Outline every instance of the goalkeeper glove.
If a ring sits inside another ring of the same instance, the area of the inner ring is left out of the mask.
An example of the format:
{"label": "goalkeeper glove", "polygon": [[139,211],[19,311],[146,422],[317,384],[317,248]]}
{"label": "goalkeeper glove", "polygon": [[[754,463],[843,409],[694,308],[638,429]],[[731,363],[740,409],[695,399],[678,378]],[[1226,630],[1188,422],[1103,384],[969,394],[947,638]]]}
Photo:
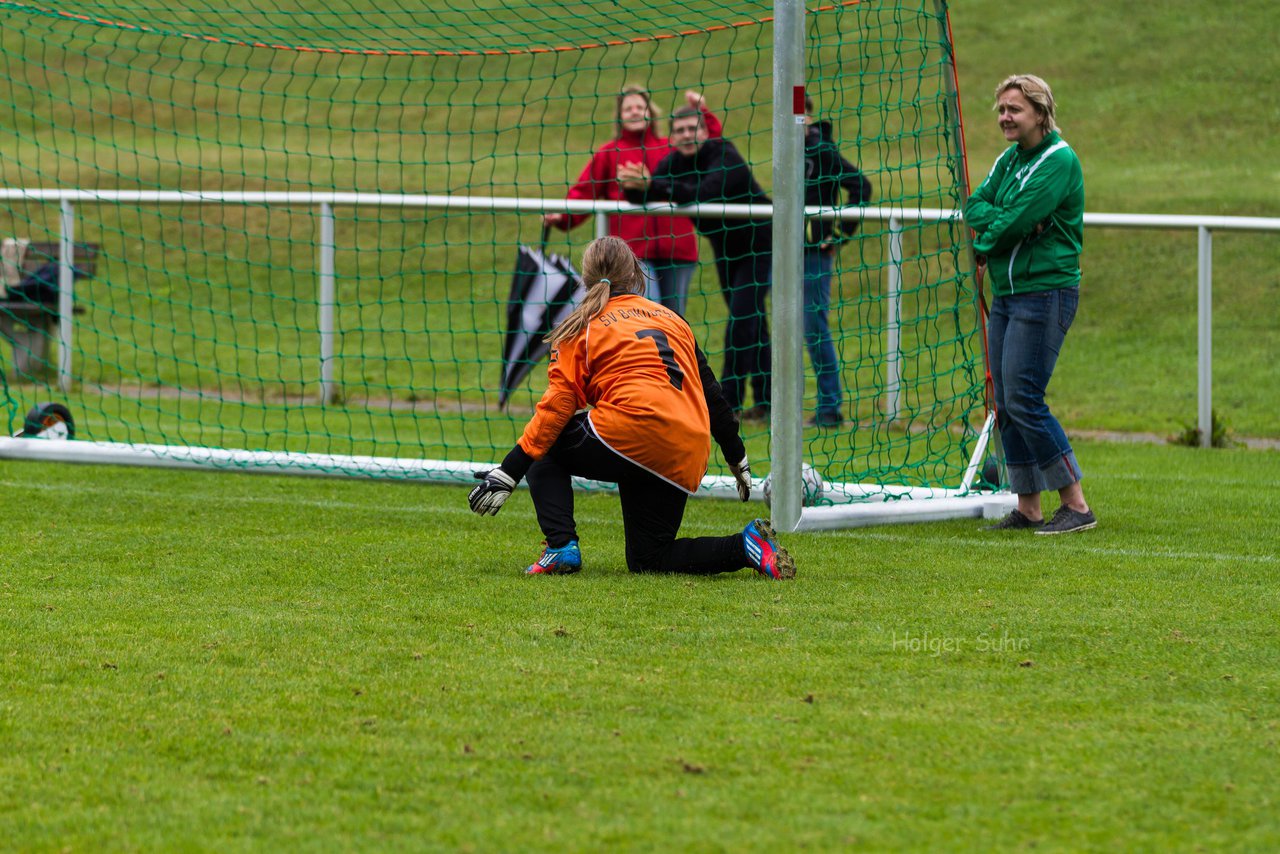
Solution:
{"label": "goalkeeper glove", "polygon": [[746,502],[750,500],[752,483],[748,456],[744,453],[743,457],[737,464],[729,463],[729,467],[735,479],[735,484],[741,501]]}
{"label": "goalkeeper glove", "polygon": [[511,494],[516,484],[515,480],[499,467],[488,471],[475,472],[474,478],[483,481],[472,489],[468,498],[470,509],[479,515],[496,515]]}

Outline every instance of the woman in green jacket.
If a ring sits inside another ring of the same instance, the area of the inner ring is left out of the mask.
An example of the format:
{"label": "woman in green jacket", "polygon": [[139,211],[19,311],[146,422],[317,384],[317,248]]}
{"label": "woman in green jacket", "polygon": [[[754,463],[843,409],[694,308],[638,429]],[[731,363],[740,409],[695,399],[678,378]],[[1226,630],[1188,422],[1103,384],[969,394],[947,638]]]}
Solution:
{"label": "woman in green jacket", "polygon": [[[1063,429],[1043,399],[1059,353],[1078,306],[1080,276],[1079,257],[1083,236],[1084,187],[1080,162],[1056,126],[1054,97],[1047,83],[1033,75],[1013,75],[996,88],[996,108],[1001,131],[1012,145],[1000,155],[987,178],[967,202],[966,219],[977,235],[973,247],[992,287],[993,299],[988,325],[988,342],[998,424],[1005,453],[1011,490],[1018,496],[1017,508],[990,530],[1035,529],[1038,534],[1070,533],[1096,527],[1097,521],[1084,496],[1081,484],[1082,472]],[[1062,502],[1049,523],[1044,521],[1039,494],[1057,490]]]}

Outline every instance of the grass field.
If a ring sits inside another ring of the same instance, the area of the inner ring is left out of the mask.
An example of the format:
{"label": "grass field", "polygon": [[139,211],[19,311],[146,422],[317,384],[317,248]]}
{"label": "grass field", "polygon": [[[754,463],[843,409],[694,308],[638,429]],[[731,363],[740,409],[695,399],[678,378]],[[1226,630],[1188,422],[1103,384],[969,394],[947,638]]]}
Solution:
{"label": "grass field", "polygon": [[[587,570],[575,577],[528,579],[519,572],[541,549],[529,497],[519,492],[496,519],[471,515],[460,487],[0,462],[0,850],[36,851],[781,850],[1275,850],[1280,848],[1280,493],[1280,453],[1075,441],[1101,527],[1079,536],[992,535],[976,520],[784,536],[800,567],[795,582],[770,583],[747,571],[711,579],[630,576],[625,570],[616,497],[583,494],[578,507]],[[1279,111],[1271,0],[1102,6],[1071,0],[1036,8],[970,0],[952,5],[971,166],[979,177],[1002,145],[986,103],[992,85],[1011,71],[1036,71],[1055,85],[1062,125],[1085,163],[1090,211],[1280,215],[1280,175],[1268,146]],[[1051,403],[1069,429],[1175,433],[1195,421],[1195,235],[1091,229],[1086,234],[1084,302],[1053,383]],[[170,271],[194,245],[210,260],[190,288],[241,275],[247,285],[211,307],[188,341],[150,340],[159,369],[202,385],[225,360],[269,361],[291,395],[315,365],[216,343],[212,333],[242,315],[265,328],[311,298],[310,212],[272,214],[279,255],[255,256],[259,211],[208,214],[229,239],[205,243],[194,220],[121,221],[120,231],[156,236],[158,248],[122,247],[113,299],[86,291],[105,364],[126,363],[141,333],[127,319],[130,300],[153,299],[163,312],[190,299]],[[1215,402],[1229,430],[1280,439],[1277,235],[1215,235]],[[426,286],[383,253],[345,257],[349,384],[407,395],[421,379],[480,370],[436,340],[378,340],[380,326],[426,330],[426,320],[398,315],[416,298],[423,312],[448,304],[444,280]],[[176,412],[219,411],[205,441],[225,445],[223,428],[268,445],[295,424],[325,435],[343,420],[355,453],[374,451],[417,416],[377,419],[357,407],[285,407],[263,416],[234,403],[265,392],[228,386],[217,395],[81,413],[85,425],[114,414],[141,438]],[[745,28],[730,52],[697,60],[669,41],[652,55],[681,64],[682,79],[649,81],[668,94],[699,84],[715,99],[769,87]],[[249,141],[240,168],[289,179],[292,146],[321,145],[311,120],[242,125],[229,113],[218,130]],[[429,245],[466,241],[465,228],[392,213],[339,220],[350,240],[371,229],[414,247],[408,265],[433,270]],[[67,159],[32,135],[28,155],[4,157],[0,172],[15,187],[66,169],[127,169],[86,138]],[[404,170],[375,176],[430,183],[412,133],[357,134],[325,180],[355,181],[344,163],[404,147]],[[350,87],[366,110],[415,80],[400,60],[360,59],[373,84],[319,74],[317,99]],[[686,511],[686,536],[737,531],[763,506],[698,500]],[[433,453],[478,430],[494,447],[511,442],[511,424],[455,418],[405,440]],[[191,159],[219,153],[189,138],[155,142],[157,186],[184,178]],[[475,173],[497,190],[531,190],[566,176],[521,173],[486,149]],[[21,39],[60,24],[48,16],[0,35],[11,80],[32,56]],[[476,120],[514,127],[531,116],[498,110],[495,91],[469,79],[456,97],[483,97]],[[575,170],[609,113],[607,102],[571,130]],[[122,100],[133,77],[122,53],[102,73]],[[512,74],[540,69],[526,96],[558,85],[542,63],[512,60]],[[492,217],[505,240],[530,239],[531,218]],[[468,257],[482,273],[507,274],[493,244]],[[14,383],[19,413],[50,389]],[[330,57],[279,55],[269,62],[330,68]],[[611,86],[636,76],[615,62],[599,75]],[[750,436],[752,459],[767,460],[767,432]],[[100,122],[119,106],[113,99],[88,111]],[[453,292],[497,284],[450,278]],[[478,140],[460,132],[448,143],[463,152]],[[450,325],[472,330],[476,317],[449,315]],[[767,158],[768,126],[750,129]],[[561,248],[580,252],[586,228]],[[233,82],[252,91],[257,69]]]}
{"label": "grass field", "polygon": [[[0,534],[0,745],[0,839],[20,850],[785,850],[798,848],[1268,850],[1280,844],[1275,771],[1280,725],[1279,499],[1280,453],[1080,443],[1100,529],[1064,539],[984,534],[976,520],[785,537],[800,566],[794,583],[770,583],[746,571],[703,581],[626,574],[615,498],[584,496],[579,512],[587,569],[577,577],[528,579],[519,570],[539,549],[528,496],[521,493],[493,520],[468,513],[463,489],[0,462],[0,486],[11,521]],[[739,529],[753,511],[734,503],[698,501],[687,512],[688,535]]]}

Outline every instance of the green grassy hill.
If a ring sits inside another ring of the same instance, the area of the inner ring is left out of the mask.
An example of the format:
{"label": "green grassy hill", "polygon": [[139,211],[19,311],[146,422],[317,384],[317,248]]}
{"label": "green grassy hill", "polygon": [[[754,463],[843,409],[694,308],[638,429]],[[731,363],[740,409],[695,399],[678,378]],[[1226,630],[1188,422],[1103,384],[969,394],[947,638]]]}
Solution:
{"label": "green grassy hill", "polygon": [[992,89],[1007,73],[1034,72],[1051,82],[1059,107],[1059,123],[1085,165],[1090,211],[1229,214],[1280,216],[1280,166],[1269,143],[1280,116],[1280,54],[1274,49],[1276,6],[1267,0],[1232,0],[1210,7],[1186,0],[1154,4],[1100,4],[1072,0],[1011,11],[1006,3],[953,2],[951,12],[966,122],[971,174],[980,178],[1003,146],[990,111]]}

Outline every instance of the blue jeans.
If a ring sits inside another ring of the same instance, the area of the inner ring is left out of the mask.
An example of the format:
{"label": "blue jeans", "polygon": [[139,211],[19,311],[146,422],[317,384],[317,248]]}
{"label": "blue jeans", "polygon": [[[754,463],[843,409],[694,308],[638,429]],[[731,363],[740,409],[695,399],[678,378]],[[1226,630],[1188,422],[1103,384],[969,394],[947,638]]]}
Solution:
{"label": "blue jeans", "polygon": [[696,263],[672,260],[641,259],[640,263],[647,280],[646,297],[651,300],[657,302],[683,316],[686,308],[689,286],[696,268]]}
{"label": "blue jeans", "polygon": [[804,255],[804,300],[803,319],[804,339],[816,377],[818,393],[817,411],[818,415],[839,416],[842,404],[841,372],[829,325],[830,292],[835,257],[834,252],[821,252],[814,249],[806,249]]}
{"label": "blue jeans", "polygon": [[1062,345],[1075,316],[1079,299],[1079,287],[995,297],[989,317],[988,337],[997,419],[1007,463],[1011,492],[1022,495],[1058,490],[1082,479],[1082,473],[1064,431],[1043,400]]}

